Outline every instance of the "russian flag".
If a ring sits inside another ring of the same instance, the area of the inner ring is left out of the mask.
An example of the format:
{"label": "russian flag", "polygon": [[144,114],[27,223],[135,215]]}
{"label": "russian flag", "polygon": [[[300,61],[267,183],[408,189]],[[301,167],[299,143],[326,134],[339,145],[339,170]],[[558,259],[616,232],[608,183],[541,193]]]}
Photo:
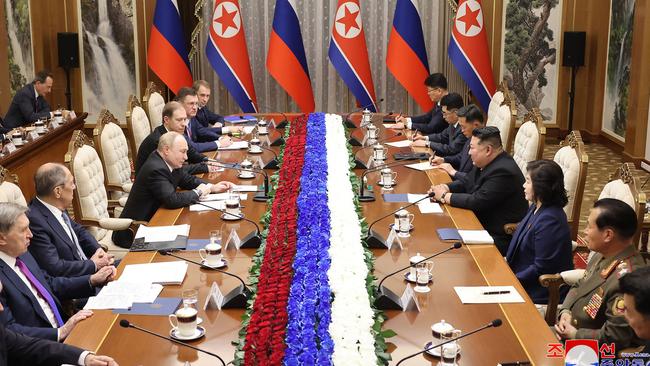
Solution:
{"label": "russian flag", "polygon": [[157,0],[154,15],[151,31],[147,55],[147,62],[152,71],[176,94],[180,88],[192,85],[193,80],[191,75],[187,49],[185,44],[182,25],[176,0]]}
{"label": "russian flag", "polygon": [[359,0],[339,0],[335,18],[332,28],[332,34],[328,54],[331,62],[348,87],[352,92],[360,105],[367,106],[371,111],[376,112],[376,100],[364,32],[362,27]]}
{"label": "russian flag", "polygon": [[213,68],[236,101],[244,113],[257,113],[257,103],[249,58],[239,4],[238,0],[216,0],[212,19],[212,23],[209,27],[209,35],[205,49],[206,55]]}
{"label": "russian flag", "polygon": [[448,56],[481,105],[484,111],[488,110],[489,103],[495,91],[495,86],[490,59],[489,51],[480,0],[461,0],[459,3],[448,48]]}
{"label": "russian flag", "polygon": [[302,39],[300,26],[296,11],[295,0],[276,0],[274,16],[267,57],[267,70],[294,100],[303,113],[313,112],[315,108],[313,93]]}
{"label": "russian flag", "polygon": [[388,46],[386,64],[389,70],[423,110],[430,110],[434,106],[427,93],[424,81],[430,73],[420,16],[413,0],[397,0]]}

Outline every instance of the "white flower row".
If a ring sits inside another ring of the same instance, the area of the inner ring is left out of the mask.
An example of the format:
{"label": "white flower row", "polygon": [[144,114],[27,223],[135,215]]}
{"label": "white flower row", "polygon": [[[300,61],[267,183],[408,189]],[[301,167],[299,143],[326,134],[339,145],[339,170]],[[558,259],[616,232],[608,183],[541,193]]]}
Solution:
{"label": "white flower row", "polygon": [[340,115],[327,114],[325,119],[326,125],[326,139],[328,174],[327,186],[331,228],[329,253],[331,258],[331,264],[328,274],[329,282],[333,295],[331,322],[328,328],[334,344],[334,351],[332,358],[334,365],[377,365],[377,360],[374,344],[375,340],[371,331],[374,321],[373,314],[366,287],[367,267],[364,260],[364,251],[362,246],[360,225],[353,201],[354,195],[349,178],[348,151],[346,145],[346,136]]}

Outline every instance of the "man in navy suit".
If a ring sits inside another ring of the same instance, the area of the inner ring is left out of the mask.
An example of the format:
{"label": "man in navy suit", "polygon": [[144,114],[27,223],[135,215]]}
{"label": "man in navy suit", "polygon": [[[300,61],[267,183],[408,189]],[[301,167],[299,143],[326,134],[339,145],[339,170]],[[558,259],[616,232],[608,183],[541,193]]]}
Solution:
{"label": "man in navy suit", "polygon": [[465,143],[459,153],[443,157],[439,156],[433,156],[430,161],[432,165],[447,172],[453,180],[462,180],[466,178],[468,173],[472,170],[473,166],[469,151],[472,134],[473,130],[484,126],[484,122],[483,115],[478,107],[474,103],[459,109],[456,113],[462,133],[466,138]]}
{"label": "man in navy suit", "polygon": [[193,88],[198,96],[198,110],[195,117],[201,126],[208,128],[220,135],[236,132],[240,132],[244,129],[239,126],[232,126],[224,127],[224,117],[211,111],[207,106],[211,95],[211,91],[209,83],[204,80],[198,80],[193,83]]}
{"label": "man in navy suit", "polygon": [[68,169],[61,164],[53,163],[47,163],[38,168],[34,177],[36,196],[29,204],[29,210],[27,214],[33,236],[29,247],[29,251],[42,269],[52,276],[78,276],[95,273],[100,268],[114,264],[114,256],[105,252],[83,226],[70,219],[66,209],[72,204],[73,194],[75,188],[74,178]]}
{"label": "man in navy suit", "polygon": [[427,89],[428,96],[434,103],[434,107],[428,112],[422,115],[411,117],[405,117],[400,114],[396,119],[397,123],[389,128],[400,129],[407,128],[425,134],[430,134],[439,133],[445,130],[448,125],[443,118],[441,109],[439,102],[443,96],[448,95],[447,86],[447,81],[444,75],[440,73],[435,73],[430,75],[425,79],[424,83]]}
{"label": "man in navy suit", "polygon": [[214,151],[221,147],[226,147],[232,144],[232,140],[228,135],[221,136],[215,131],[202,126],[195,118],[198,110],[198,97],[193,88],[185,87],[180,89],[177,95],[177,101],[182,104],[186,112],[188,120],[188,124],[185,130],[190,145],[199,152]]}
{"label": "man in navy suit", "polygon": [[51,92],[53,81],[52,74],[44,70],[37,73],[34,81],[21,89],[16,93],[6,114],[3,124],[4,127],[10,129],[30,124],[40,119],[51,117],[50,106],[44,97]]}
{"label": "man in navy suit", "polygon": [[450,183],[433,186],[429,192],[435,192],[435,199],[443,203],[456,207],[471,209],[475,214],[483,226],[493,238],[495,243],[501,254],[505,255],[512,236],[505,232],[504,225],[508,223],[517,223],[527,214],[528,204],[525,199],[523,189],[524,178],[520,169],[511,156],[503,149],[499,129],[493,126],[489,126],[474,130],[471,140],[469,153],[473,163],[474,167],[465,180],[457,180]]}
{"label": "man in navy suit", "polygon": [[[48,366],[58,366],[62,364],[68,364],[84,366],[119,366],[111,357],[97,355],[73,346],[53,341],[30,337],[5,328],[1,323],[0,326],[0,366],[15,365]],[[2,304],[0,304],[0,313],[4,310]],[[0,281],[0,292],[2,292],[3,285]]]}
{"label": "man in navy suit", "polygon": [[443,156],[454,155],[461,151],[461,150],[468,138],[462,133],[457,114],[458,109],[462,108],[464,104],[461,96],[456,93],[451,93],[444,96],[440,101],[444,120],[448,123],[448,127],[440,133],[425,135],[416,135],[411,146],[420,147],[428,147],[432,149],[435,155]]}
{"label": "man in navy suit", "polygon": [[0,280],[5,287],[0,296],[0,302],[5,310],[0,313],[0,323],[10,330],[30,336],[57,341],[63,341],[78,322],[92,315],[92,311],[81,310],[69,318],[62,310],[60,299],[71,299],[87,297],[95,293],[95,287],[103,285],[112,279],[116,272],[114,266],[105,266],[94,274],[76,277],[51,277],[42,271],[28,250],[32,235],[29,226],[29,220],[25,214],[27,207],[11,203],[0,203]]}

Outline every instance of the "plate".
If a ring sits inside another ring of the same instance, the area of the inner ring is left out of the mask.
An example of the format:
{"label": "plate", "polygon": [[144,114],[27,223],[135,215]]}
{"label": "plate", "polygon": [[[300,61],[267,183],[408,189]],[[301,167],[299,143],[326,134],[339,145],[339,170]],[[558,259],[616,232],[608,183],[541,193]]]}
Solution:
{"label": "plate", "polygon": [[241,219],[245,216],[243,215],[245,214],[241,213],[237,216],[233,216],[232,214],[223,214],[221,215],[221,219],[228,221],[236,221]]}
{"label": "plate", "polygon": [[[378,185],[383,187],[384,185],[380,179],[377,183],[377,185]],[[393,187],[397,184],[396,180],[392,180],[394,181],[392,182],[391,187]]]}
{"label": "plate", "polygon": [[[404,275],[405,280],[408,282],[412,283],[416,283],[416,280],[414,279],[410,276],[410,272],[405,272]],[[429,283],[431,283],[433,279],[433,277],[431,273],[429,276]]]}
{"label": "plate", "polygon": [[197,327],[194,334],[190,336],[182,336],[179,334],[177,334],[177,330],[178,329],[174,328],[170,331],[170,337],[174,339],[183,341],[194,340],[198,339],[204,336],[206,332],[204,327],[198,326]]}
{"label": "plate", "polygon": [[[437,357],[440,357],[440,351],[441,347],[437,347],[426,351],[427,354]],[[433,343],[432,342],[428,342],[425,346],[424,349],[427,349],[433,345]],[[460,354],[461,352],[461,347],[459,343],[458,346],[457,344],[458,348],[457,354]]]}
{"label": "plate", "polygon": [[201,260],[201,264],[205,266],[210,268],[217,269],[223,268],[227,266],[227,261],[226,259],[222,259],[220,265],[211,265],[207,264],[205,260]]}
{"label": "plate", "polygon": [[239,173],[238,178],[243,179],[250,179],[255,178],[255,175],[251,173],[250,175],[246,175],[240,174]]}
{"label": "plate", "polygon": [[[414,225],[412,224],[410,224],[409,232],[414,230]],[[392,223],[389,225],[389,229],[391,229],[392,230],[394,226],[394,223]],[[397,233],[400,230],[396,230]]]}
{"label": "plate", "polygon": [[263,150],[261,149],[257,150],[253,150],[249,149],[248,152],[248,153],[253,154],[262,154],[263,152]]}

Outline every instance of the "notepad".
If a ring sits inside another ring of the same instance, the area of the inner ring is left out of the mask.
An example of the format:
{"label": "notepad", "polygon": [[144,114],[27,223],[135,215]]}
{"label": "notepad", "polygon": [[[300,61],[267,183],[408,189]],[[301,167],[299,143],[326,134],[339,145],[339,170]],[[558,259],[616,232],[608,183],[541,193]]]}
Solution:
{"label": "notepad", "polygon": [[181,284],[185,277],[188,266],[187,262],[183,261],[172,261],[170,262],[164,262],[128,265],[127,265],[119,278],[119,281],[134,282],[156,283],[161,284]]}
{"label": "notepad", "polygon": [[485,230],[458,230],[460,236],[463,243],[468,244],[493,244],[494,240],[489,233]]}
{"label": "notepad", "polygon": [[152,226],[140,225],[135,235],[135,239],[139,239],[142,238],[146,243],[174,241],[179,236],[189,236],[190,224],[184,224],[182,225],[160,226]]}
{"label": "notepad", "polygon": [[[202,202],[202,204],[194,204],[189,207],[190,211],[193,212],[214,211],[214,209],[223,210],[225,210],[225,201],[221,200],[223,201],[212,201]],[[205,206],[210,206],[208,207]]]}
{"label": "notepad", "polygon": [[434,166],[430,166],[432,165],[428,162],[423,162],[419,163],[404,165],[408,168],[415,169],[415,170],[424,171],[434,169]]}
{"label": "notepad", "polygon": [[419,209],[422,214],[437,213],[443,213],[442,207],[436,202],[431,202],[427,200],[425,200],[421,202],[417,204],[417,205]]}
{"label": "notepad", "polygon": [[[203,196],[201,196],[200,201],[204,202],[207,201],[221,201],[226,200],[231,197],[230,196],[231,194],[227,192],[223,192],[225,193],[214,193]],[[240,199],[243,200],[247,200],[247,194],[240,194]]]}
{"label": "notepad", "polygon": [[248,142],[246,141],[233,141],[232,144],[226,147],[219,147],[218,151],[228,150],[248,149]]}
{"label": "notepad", "polygon": [[513,286],[469,286],[465,287],[457,286],[453,288],[463,304],[477,304],[500,303],[523,303],[525,302],[523,298]]}
{"label": "notepad", "polygon": [[409,140],[400,140],[402,141],[390,142],[386,143],[386,145],[387,145],[400,148],[403,147],[409,147],[411,143],[411,141]]}

